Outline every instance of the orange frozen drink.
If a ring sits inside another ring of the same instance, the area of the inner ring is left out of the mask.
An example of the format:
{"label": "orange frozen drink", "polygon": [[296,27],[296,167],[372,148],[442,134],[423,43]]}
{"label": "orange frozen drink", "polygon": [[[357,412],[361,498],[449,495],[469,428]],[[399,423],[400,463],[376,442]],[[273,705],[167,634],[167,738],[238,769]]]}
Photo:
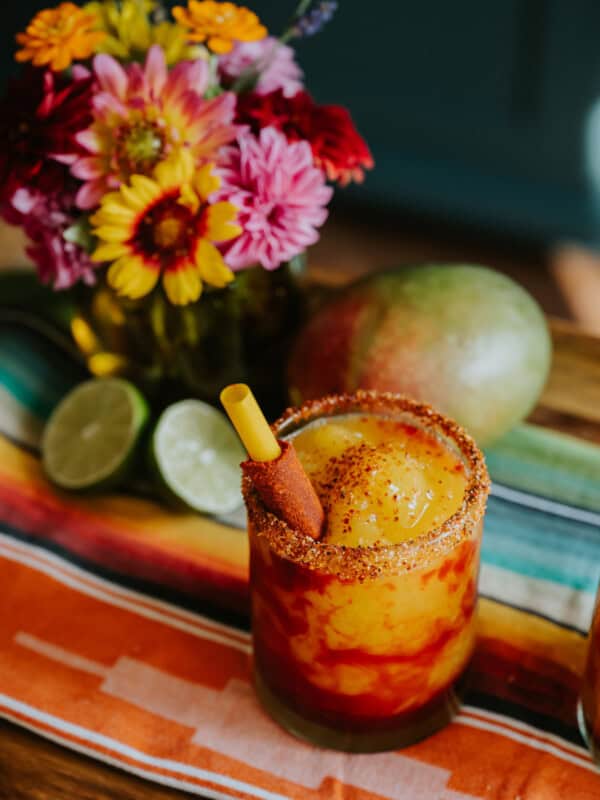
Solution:
{"label": "orange frozen drink", "polygon": [[352,396],[327,398],[288,412],[274,425],[277,437],[291,439],[326,513],[326,526],[318,542],[268,512],[246,477],[244,491],[249,513],[252,613],[256,683],[259,695],[271,714],[288,729],[323,746],[359,751],[387,749],[412,743],[448,722],[456,706],[456,687],[474,648],[479,548],[489,479],[481,455],[473,442],[458,426],[427,407],[397,396],[360,392]]}

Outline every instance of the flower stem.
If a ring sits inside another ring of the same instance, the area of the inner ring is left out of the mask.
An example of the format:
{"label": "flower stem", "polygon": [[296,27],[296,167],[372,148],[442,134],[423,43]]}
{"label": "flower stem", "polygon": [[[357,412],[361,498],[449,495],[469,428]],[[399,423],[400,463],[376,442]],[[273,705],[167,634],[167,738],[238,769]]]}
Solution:
{"label": "flower stem", "polygon": [[301,17],[306,13],[314,0],[300,0],[286,28],[279,38],[279,41],[283,44],[285,44],[297,36],[296,28],[296,24]]}
{"label": "flower stem", "polygon": [[255,88],[260,76],[260,59],[243,71],[230,87],[230,91],[239,94],[247,91],[251,91]]}
{"label": "flower stem", "polygon": [[263,60],[259,59],[253,64],[241,73],[229,89],[235,93],[241,93],[247,91],[252,91],[255,87],[262,72],[269,67],[275,55],[278,44],[282,46],[297,36],[296,25],[297,21],[304,15],[312,4],[313,0],[300,0],[285,30],[278,38],[270,52]]}
{"label": "flower stem", "polygon": [[300,0],[300,1],[294,13],[293,20],[296,20],[303,16],[308,10],[313,0]]}

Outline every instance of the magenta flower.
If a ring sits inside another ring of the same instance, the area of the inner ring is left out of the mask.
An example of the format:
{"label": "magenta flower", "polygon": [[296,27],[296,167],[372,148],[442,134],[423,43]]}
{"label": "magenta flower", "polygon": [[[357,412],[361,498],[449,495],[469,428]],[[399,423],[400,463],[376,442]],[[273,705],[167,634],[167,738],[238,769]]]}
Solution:
{"label": "magenta flower", "polygon": [[323,172],[314,166],[312,152],[308,142],[289,143],[282,133],[268,126],[260,132],[258,138],[249,133],[240,134],[237,146],[226,147],[218,166],[222,184],[216,195],[217,199],[231,202],[239,209],[238,220],[244,232],[231,243],[223,247],[225,261],[235,271],[259,264],[270,271],[293,258],[319,239],[317,228],[325,222],[328,213],[326,207],[332,195],[332,189],[326,185]]}
{"label": "magenta flower", "polygon": [[78,244],[65,238],[74,223],[81,218],[81,214],[74,208],[75,193],[65,188],[56,194],[43,194],[22,188],[17,190],[13,196],[11,206],[5,208],[3,215],[9,222],[22,226],[29,240],[26,251],[37,267],[38,275],[42,283],[51,284],[56,291],[69,288],[79,281],[91,285],[95,283],[95,270],[99,266],[92,262],[88,253]]}
{"label": "magenta flower", "polygon": [[230,52],[220,57],[218,64],[218,71],[224,85],[229,86],[247,70],[256,69],[259,73],[258,81],[254,89],[257,94],[267,94],[280,88],[286,97],[291,97],[303,88],[303,72],[295,60],[294,49],[282,44],[275,37],[268,37],[254,42],[238,42]]}
{"label": "magenta flower", "polygon": [[72,166],[72,175],[85,182],[77,196],[77,205],[84,209],[95,208],[106,192],[118,188],[134,174],[151,175],[155,166],[178,148],[189,148],[199,164],[215,156],[217,150],[234,139],[239,129],[233,124],[236,100],[232,93],[224,93],[213,99],[203,98],[209,82],[207,62],[201,60],[180,62],[170,72],[167,68],[164,52],[160,46],[155,45],[149,50],[144,67],[134,63],[125,68],[109,55],[98,55],[94,60],[94,72],[99,88],[92,99],[94,123],[75,138],[88,153]]}

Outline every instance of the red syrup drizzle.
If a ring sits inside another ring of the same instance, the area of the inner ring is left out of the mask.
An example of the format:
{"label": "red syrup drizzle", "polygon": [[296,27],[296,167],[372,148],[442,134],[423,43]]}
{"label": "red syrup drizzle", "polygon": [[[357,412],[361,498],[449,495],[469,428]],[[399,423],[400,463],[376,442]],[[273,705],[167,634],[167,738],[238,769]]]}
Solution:
{"label": "red syrup drizzle", "polygon": [[[295,658],[290,645],[291,638],[309,632],[309,614],[317,616],[319,629],[325,632],[330,622],[327,615],[314,610],[306,592],[323,593],[333,579],[265,552],[260,545],[253,544],[251,558],[253,586],[260,588],[253,595],[254,658],[259,672],[268,678],[269,688],[283,702],[307,719],[338,729],[355,732],[391,729],[428,716],[435,707],[444,705],[454,683],[465,667],[465,663],[459,664],[447,684],[427,693],[428,675],[433,664],[444,655],[444,650],[472,626],[477,597],[475,575],[465,580],[459,615],[454,621],[439,619],[431,622],[431,634],[421,648],[411,653],[401,649],[380,654],[371,653],[358,647],[334,649],[327,646],[325,635],[319,639],[315,663],[326,669],[333,669],[341,665],[377,671],[381,689],[361,694],[346,694],[325,689],[314,684],[307,675],[307,665]],[[477,557],[476,542],[464,542],[459,553],[453,552],[438,571],[445,575],[466,572],[467,568],[474,569],[473,559]],[[394,691],[390,693],[391,683],[390,669],[400,665],[411,667],[405,673],[411,677],[403,680],[393,679]],[[294,599],[287,605],[273,599],[279,587]],[[403,712],[397,713],[399,699],[406,698],[407,706]],[[410,698],[425,696],[425,701],[411,705]]]}

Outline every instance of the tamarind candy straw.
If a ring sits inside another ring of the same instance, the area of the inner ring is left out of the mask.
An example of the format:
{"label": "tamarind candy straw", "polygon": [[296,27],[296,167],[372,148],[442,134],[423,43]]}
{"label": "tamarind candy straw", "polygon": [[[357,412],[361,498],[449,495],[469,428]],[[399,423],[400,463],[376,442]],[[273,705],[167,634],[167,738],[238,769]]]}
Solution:
{"label": "tamarind candy straw", "polygon": [[304,470],[293,445],[289,442],[280,441],[281,453],[277,459],[263,462],[250,460],[241,465],[244,473],[250,477],[265,506],[292,529],[297,530],[315,539],[319,539],[323,530],[325,518],[322,506],[311,482]]}
{"label": "tamarind candy straw", "polygon": [[250,458],[241,465],[243,472],[250,477],[266,508],[282,520],[290,527],[316,539],[320,538],[324,525],[325,515],[318,497],[291,443],[277,440],[269,426],[249,387],[244,384],[232,384],[221,392],[221,401]]}

